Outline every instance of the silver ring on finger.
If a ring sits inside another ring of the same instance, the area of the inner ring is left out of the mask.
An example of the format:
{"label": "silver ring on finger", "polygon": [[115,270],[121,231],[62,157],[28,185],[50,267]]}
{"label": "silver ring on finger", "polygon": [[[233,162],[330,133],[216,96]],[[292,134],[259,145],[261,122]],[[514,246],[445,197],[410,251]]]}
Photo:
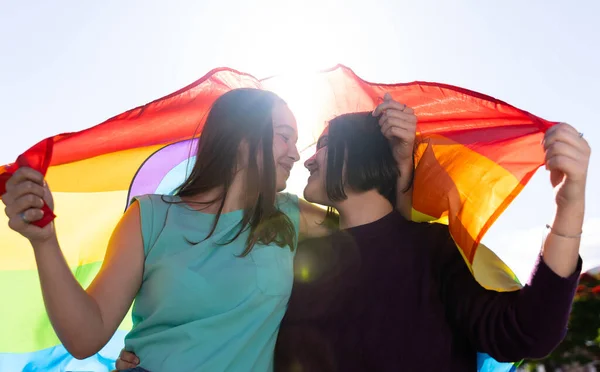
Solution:
{"label": "silver ring on finger", "polygon": [[27,223],[25,224],[29,224],[32,222],[30,221],[25,217],[25,213],[23,212],[24,213],[20,213],[19,215],[23,222]]}
{"label": "silver ring on finger", "polygon": [[583,138],[584,134],[581,132],[578,133],[580,138]]}

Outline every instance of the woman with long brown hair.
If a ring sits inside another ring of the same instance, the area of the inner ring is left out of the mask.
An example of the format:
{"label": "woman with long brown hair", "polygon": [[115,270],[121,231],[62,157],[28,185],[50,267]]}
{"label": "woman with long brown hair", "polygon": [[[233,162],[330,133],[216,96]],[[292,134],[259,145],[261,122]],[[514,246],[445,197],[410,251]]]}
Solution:
{"label": "woman with long brown hair", "polygon": [[52,196],[41,174],[29,168],[20,168],[7,183],[7,192],[2,197],[11,228],[30,240],[36,260],[46,309],[59,339],[73,356],[82,359],[98,352],[111,337],[135,300],[133,311],[134,327],[125,339],[125,347],[139,357],[141,368],[152,371],[196,370],[271,370],[273,365],[273,351],[279,325],[286,308],[293,280],[293,260],[299,236],[316,236],[324,233],[323,211],[291,195],[277,192],[284,189],[292,166],[298,159],[296,122],[286,103],[273,93],[254,89],[239,89],[226,93],[215,102],[208,116],[198,144],[197,160],[189,176],[173,196],[145,195],[137,198],[127,210],[113,232],[101,270],[86,290],[76,281],[65,262],[53,224],[40,228],[32,224],[44,216],[41,208],[44,202],[53,207]]}

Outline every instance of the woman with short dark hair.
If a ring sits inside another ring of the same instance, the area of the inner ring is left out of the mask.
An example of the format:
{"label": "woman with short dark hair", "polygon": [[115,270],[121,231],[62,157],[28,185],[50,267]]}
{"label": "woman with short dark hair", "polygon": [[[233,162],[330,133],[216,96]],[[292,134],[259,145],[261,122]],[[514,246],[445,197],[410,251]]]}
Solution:
{"label": "woman with short dark hair", "polygon": [[377,119],[367,112],[336,117],[319,139],[316,152],[304,165],[311,172],[304,194],[305,200],[329,206],[330,216],[337,210],[340,230],[328,237],[308,240],[301,244],[295,259],[295,280],[289,304],[280,329],[276,350],[276,371],[477,371],[477,352],[487,353],[499,361],[515,362],[525,358],[540,358],[550,353],[564,337],[571,305],[581,268],[581,260],[578,255],[585,201],[585,189],[590,150],[586,141],[569,125],[561,124],[548,129],[543,144],[552,184],[555,188],[557,210],[529,284],[515,292],[497,292],[485,289],[475,280],[444,224],[410,222],[393,209],[393,201],[397,164]]}

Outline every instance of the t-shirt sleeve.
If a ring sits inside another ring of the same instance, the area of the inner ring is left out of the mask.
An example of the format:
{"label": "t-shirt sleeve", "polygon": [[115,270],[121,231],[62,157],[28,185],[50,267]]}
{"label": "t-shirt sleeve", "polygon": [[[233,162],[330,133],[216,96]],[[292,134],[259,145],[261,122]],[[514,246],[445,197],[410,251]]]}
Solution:
{"label": "t-shirt sleeve", "polygon": [[437,274],[441,297],[445,305],[447,317],[456,331],[464,334],[478,351],[487,353],[499,361],[513,362],[528,358],[540,358],[549,354],[562,340],[566,333],[568,320],[581,269],[581,258],[574,273],[569,278],[562,278],[551,270],[539,256],[529,283],[519,290],[511,292],[499,292],[484,289],[475,279],[471,273],[445,225],[432,226],[434,241],[433,254],[434,270]]}
{"label": "t-shirt sleeve", "polygon": [[133,198],[132,203],[136,200],[139,204],[142,235],[144,246],[144,253],[146,258],[152,248],[163,228],[165,223],[168,206],[168,204],[162,200],[161,195],[142,195]]}
{"label": "t-shirt sleeve", "polygon": [[298,196],[288,193],[278,193],[276,197],[276,204],[277,208],[287,216],[291,221],[293,225],[295,233],[295,239],[296,245],[299,237],[300,225],[300,217],[299,200]]}

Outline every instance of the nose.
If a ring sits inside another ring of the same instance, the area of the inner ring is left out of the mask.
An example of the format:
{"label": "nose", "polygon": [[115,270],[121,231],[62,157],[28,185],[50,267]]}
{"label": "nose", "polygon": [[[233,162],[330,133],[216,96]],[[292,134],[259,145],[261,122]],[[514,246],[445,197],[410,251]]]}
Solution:
{"label": "nose", "polygon": [[293,159],[294,162],[298,162],[296,161],[300,160],[300,155],[298,151],[296,144],[292,145],[290,151],[288,152],[288,156]]}
{"label": "nose", "polygon": [[315,158],[316,154],[312,154],[314,155],[310,157],[310,158],[306,160],[304,164],[305,168],[311,171],[311,169],[314,169],[315,163]]}

